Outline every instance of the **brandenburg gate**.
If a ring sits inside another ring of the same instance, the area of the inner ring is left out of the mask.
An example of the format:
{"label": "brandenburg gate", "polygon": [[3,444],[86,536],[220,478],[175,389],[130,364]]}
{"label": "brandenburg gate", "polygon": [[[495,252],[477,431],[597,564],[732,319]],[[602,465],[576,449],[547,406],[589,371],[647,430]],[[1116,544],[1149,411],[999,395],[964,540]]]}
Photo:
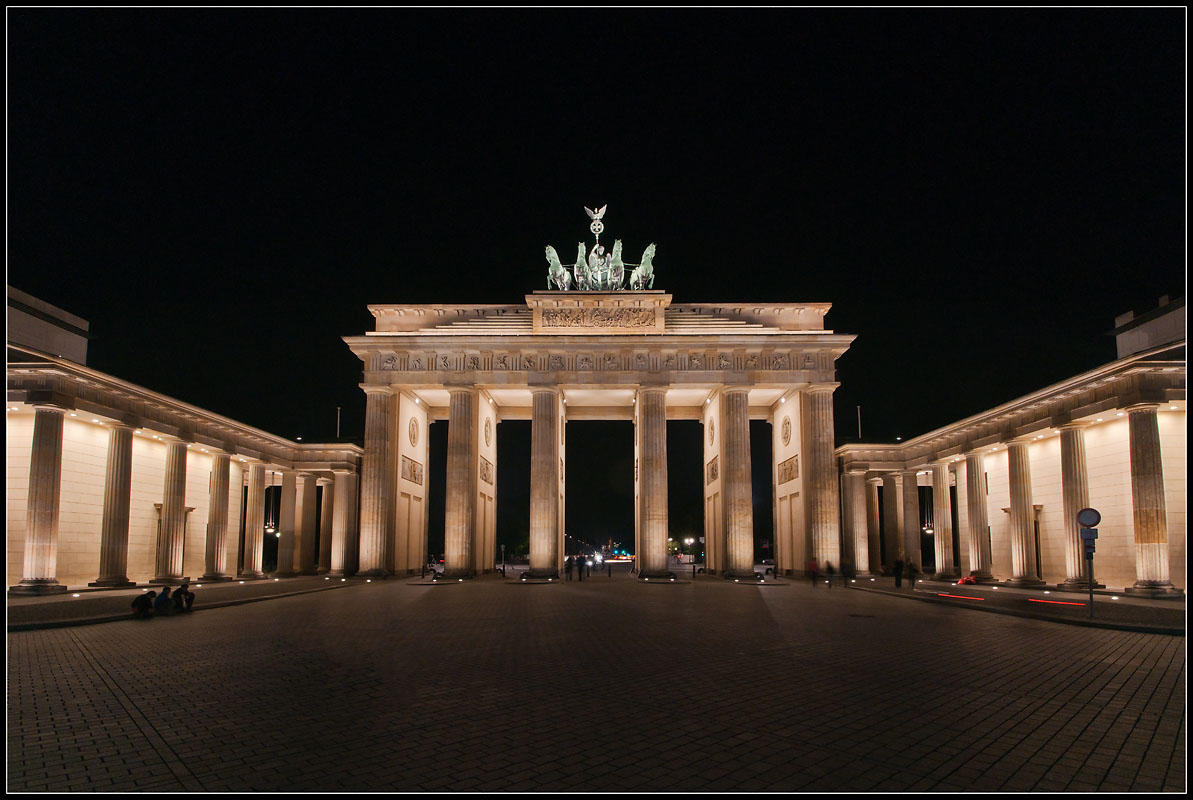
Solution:
{"label": "brandenburg gate", "polygon": [[802,570],[807,557],[840,564],[839,489],[834,455],[833,406],[836,361],[855,338],[823,328],[830,303],[673,303],[671,294],[652,288],[655,245],[648,246],[639,265],[622,262],[620,240],[609,254],[599,242],[605,208],[589,212],[595,245],[578,244],[575,265],[562,265],[553,247],[546,248],[549,286],[512,305],[370,305],[376,329],[344,340],[363,363],[363,389],[367,394],[360,508],[359,575],[418,574],[427,552],[427,425],[441,419],[449,422],[446,473],[445,576],[463,578],[494,571],[496,558],[497,425],[503,420],[532,420],[529,577],[556,577],[564,559],[565,427],[569,420],[632,420],[635,428],[635,551],[640,578],[668,575],[667,419],[701,420],[703,427],[703,478],[707,571],[730,578],[754,578],[750,419],[764,419],[772,423],[776,566],[783,571]]}

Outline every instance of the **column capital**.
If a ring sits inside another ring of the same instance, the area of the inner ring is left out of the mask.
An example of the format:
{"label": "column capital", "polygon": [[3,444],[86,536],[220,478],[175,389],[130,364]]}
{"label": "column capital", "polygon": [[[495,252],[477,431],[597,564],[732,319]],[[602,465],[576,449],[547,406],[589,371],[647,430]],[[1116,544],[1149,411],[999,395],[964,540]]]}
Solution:
{"label": "column capital", "polygon": [[1142,402],[1122,406],[1122,409],[1129,414],[1134,413],[1150,411],[1158,411],[1162,404],[1157,402]]}
{"label": "column capital", "polygon": [[556,386],[535,385],[528,387],[532,395],[539,394],[547,394],[558,397],[562,394],[562,390]]}
{"label": "column capital", "polygon": [[1057,429],[1061,431],[1070,430],[1082,430],[1089,427],[1092,423],[1086,421],[1071,421],[1056,426]]}
{"label": "column capital", "polygon": [[394,391],[393,387],[388,385],[368,384],[363,383],[358,385],[367,395],[374,394],[394,395]]}
{"label": "column capital", "polygon": [[31,404],[36,412],[49,412],[61,414],[64,414],[71,410],[70,408],[45,402],[40,402]]}
{"label": "column capital", "polygon": [[841,385],[838,383],[832,383],[830,384],[812,384],[803,389],[802,391],[809,394],[816,393],[832,393]]}
{"label": "column capital", "polygon": [[752,387],[747,385],[732,384],[728,385],[722,385],[720,388],[720,393],[724,394],[744,392],[748,393],[748,392]]}

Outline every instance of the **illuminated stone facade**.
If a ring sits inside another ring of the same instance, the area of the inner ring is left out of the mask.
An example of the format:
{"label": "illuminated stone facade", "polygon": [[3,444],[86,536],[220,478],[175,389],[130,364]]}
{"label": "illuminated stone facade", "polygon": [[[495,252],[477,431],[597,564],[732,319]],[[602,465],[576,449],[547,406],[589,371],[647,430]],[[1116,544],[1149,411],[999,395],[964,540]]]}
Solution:
{"label": "illuminated stone facade", "polygon": [[532,420],[530,564],[534,576],[554,577],[564,560],[566,468],[564,425],[571,419],[633,420],[635,424],[635,550],[643,577],[665,576],[667,524],[666,419],[701,420],[706,431],[704,464],[692,466],[705,478],[705,539],[710,573],[753,577],[754,564],[748,422],[764,418],[777,430],[772,479],[782,503],[775,530],[777,556],[787,570],[800,570],[811,553],[836,562],[839,521],[833,449],[832,402],[836,361],[855,337],[823,329],[830,304],[734,303],[677,304],[663,291],[608,292],[542,291],[515,305],[373,305],[376,330],[344,339],[363,364],[363,388],[371,402],[391,410],[367,415],[363,482],[385,507],[361,518],[361,542],[375,542],[368,552],[410,554],[382,561],[362,561],[361,568],[407,574],[420,571],[414,555],[425,551],[427,521],[425,513],[425,484],[411,485],[399,451],[425,466],[426,446],[407,444],[407,428],[449,419],[446,566],[451,574],[474,575],[494,570],[496,437],[489,432],[504,419]]}

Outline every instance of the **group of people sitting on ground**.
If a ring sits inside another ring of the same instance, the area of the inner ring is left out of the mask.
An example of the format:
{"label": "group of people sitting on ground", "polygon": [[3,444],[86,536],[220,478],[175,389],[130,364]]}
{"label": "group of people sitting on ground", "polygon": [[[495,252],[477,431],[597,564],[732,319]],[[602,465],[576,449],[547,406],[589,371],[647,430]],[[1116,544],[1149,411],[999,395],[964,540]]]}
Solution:
{"label": "group of people sitting on ground", "polygon": [[156,615],[168,615],[178,612],[188,612],[192,611],[195,595],[189,588],[188,583],[184,582],[171,594],[170,587],[163,587],[160,594],[153,591],[145,592],[135,598],[131,604],[134,617],[146,619]]}

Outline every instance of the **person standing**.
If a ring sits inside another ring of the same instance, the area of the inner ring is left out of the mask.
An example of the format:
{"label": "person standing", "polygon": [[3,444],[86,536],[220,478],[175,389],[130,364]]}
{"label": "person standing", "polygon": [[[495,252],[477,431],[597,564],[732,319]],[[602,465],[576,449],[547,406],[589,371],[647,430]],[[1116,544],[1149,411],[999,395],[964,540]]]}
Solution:
{"label": "person standing", "polygon": [[904,568],[904,562],[900,559],[896,559],[894,567],[895,588],[901,588]]}
{"label": "person standing", "polygon": [[572,574],[574,566],[574,558],[569,555],[565,562],[565,574],[567,582],[572,580]]}
{"label": "person standing", "polygon": [[826,578],[826,583],[831,590],[835,576],[835,570],[831,562],[826,562],[824,569],[824,573]]}
{"label": "person standing", "polygon": [[810,578],[812,586],[812,588],[815,588],[819,577],[819,566],[815,556],[809,558],[806,565],[806,572]]}

